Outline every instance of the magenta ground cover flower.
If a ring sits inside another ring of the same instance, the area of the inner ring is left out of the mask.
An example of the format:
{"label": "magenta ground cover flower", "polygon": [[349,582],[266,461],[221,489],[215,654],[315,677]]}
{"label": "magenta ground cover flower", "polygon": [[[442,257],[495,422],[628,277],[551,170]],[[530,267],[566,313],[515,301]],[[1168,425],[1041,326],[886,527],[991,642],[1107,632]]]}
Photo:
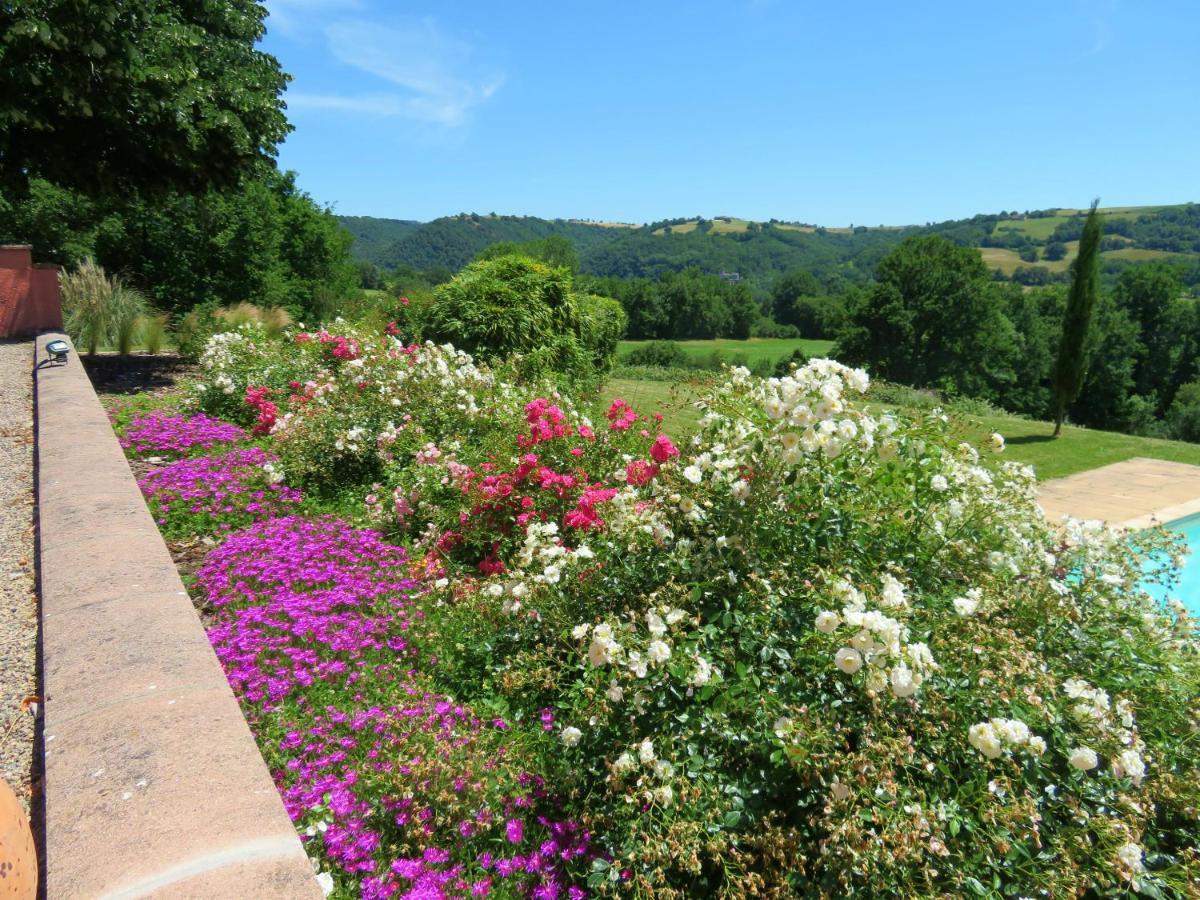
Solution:
{"label": "magenta ground cover flower", "polygon": [[211,553],[197,573],[197,582],[218,612],[209,636],[232,685],[247,703],[269,709],[296,690],[324,680],[352,685],[378,666],[391,666],[406,653],[409,624],[420,615],[413,611],[411,597],[418,589],[407,574],[405,550],[386,543],[378,533],[354,528],[339,519],[286,517],[262,522],[233,535]]}
{"label": "magenta ground cover flower", "polygon": [[234,534],[209,554],[196,579],[215,611],[209,638],[260,739],[289,814],[305,839],[345,881],[358,884],[363,898],[506,896],[582,897],[581,883],[596,855],[588,832],[564,816],[542,778],[524,770],[523,735],[501,719],[482,719],[424,684],[410,640],[421,615],[415,603],[420,587],[408,577],[408,555],[373,531],[355,528],[340,519],[288,517],[262,521]]}
{"label": "magenta ground cover flower", "polygon": [[255,446],[208,457],[186,458],[152,471],[138,482],[161,529],[169,535],[227,531],[256,520],[286,513],[303,499],[299,492],[282,484],[271,483],[262,466],[276,462],[275,456]]}
{"label": "magenta ground cover flower", "polygon": [[133,417],[119,438],[122,447],[136,455],[185,456],[197,450],[207,450],[222,444],[239,443],[247,438],[247,433],[240,427],[203,414],[188,416],[158,411]]}

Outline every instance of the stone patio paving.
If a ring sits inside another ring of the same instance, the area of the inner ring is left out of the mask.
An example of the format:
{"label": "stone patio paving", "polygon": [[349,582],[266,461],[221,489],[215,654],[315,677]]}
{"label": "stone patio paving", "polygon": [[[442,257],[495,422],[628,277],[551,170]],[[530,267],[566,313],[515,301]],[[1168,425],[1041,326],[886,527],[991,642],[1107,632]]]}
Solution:
{"label": "stone patio paving", "polygon": [[1200,512],[1200,466],[1147,458],[1135,458],[1040,484],[1039,499],[1049,521],[1055,521],[1066,515],[1081,519],[1098,519],[1129,528],[1141,528]]}

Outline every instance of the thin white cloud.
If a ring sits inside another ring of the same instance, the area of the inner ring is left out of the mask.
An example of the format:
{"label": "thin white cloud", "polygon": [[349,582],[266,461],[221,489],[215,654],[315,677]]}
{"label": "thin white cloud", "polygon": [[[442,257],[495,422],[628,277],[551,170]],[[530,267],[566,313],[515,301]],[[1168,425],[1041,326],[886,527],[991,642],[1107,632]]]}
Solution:
{"label": "thin white cloud", "polygon": [[321,20],[329,16],[362,10],[362,0],[265,0],[264,4],[268,10],[267,26],[269,30],[278,31],[293,39],[302,39],[306,37],[321,36]]}
{"label": "thin white cloud", "polygon": [[385,26],[357,19],[337,21],[324,27],[329,47],[335,58],[401,90],[397,93],[359,97],[324,97],[321,101],[324,107],[401,116],[448,126],[462,125],[471,109],[490,98],[503,82],[502,76],[484,71],[472,58],[472,46],[441,33],[432,20],[423,20],[405,25]]}

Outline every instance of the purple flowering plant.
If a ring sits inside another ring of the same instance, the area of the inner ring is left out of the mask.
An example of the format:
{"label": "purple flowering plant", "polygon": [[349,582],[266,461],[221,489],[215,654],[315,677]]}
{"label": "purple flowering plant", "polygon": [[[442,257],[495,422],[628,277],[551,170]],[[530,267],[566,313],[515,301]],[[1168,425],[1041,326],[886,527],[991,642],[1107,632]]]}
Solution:
{"label": "purple flowering plant", "polygon": [[408,554],[376,533],[328,516],[319,518],[285,517],[262,521],[232,535],[209,555],[197,575],[197,585],[215,610],[209,637],[263,749],[287,808],[313,855],[337,874],[338,887],[369,898],[483,896],[583,897],[580,884],[597,855],[587,830],[564,814],[543,778],[527,769],[539,743],[551,740],[554,716],[548,710],[530,731],[497,718],[485,719],[431,689],[424,668],[436,666],[436,657],[422,653],[421,589],[411,577]]}
{"label": "purple flowering plant", "polygon": [[119,439],[122,447],[130,456],[147,457],[157,456],[171,459],[192,456],[199,452],[210,451],[220,446],[241,443],[248,438],[247,432],[240,427],[203,414],[187,415],[161,410],[131,416],[121,429]]}
{"label": "purple flowering plant", "polygon": [[139,485],[161,530],[170,538],[224,533],[263,518],[284,514],[295,509],[302,499],[300,492],[273,480],[274,455],[258,447],[249,447],[211,456],[185,458],[151,471],[139,480]]}

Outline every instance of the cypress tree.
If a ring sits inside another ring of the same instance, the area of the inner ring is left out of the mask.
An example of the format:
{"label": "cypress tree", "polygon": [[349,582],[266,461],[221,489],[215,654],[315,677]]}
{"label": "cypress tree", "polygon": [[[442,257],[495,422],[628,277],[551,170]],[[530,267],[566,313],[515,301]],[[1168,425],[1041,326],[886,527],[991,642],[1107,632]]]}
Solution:
{"label": "cypress tree", "polygon": [[1098,274],[1099,246],[1103,229],[1097,209],[1098,198],[1092,204],[1081,235],[1078,254],[1072,269],[1072,280],[1063,322],[1063,331],[1053,377],[1053,391],[1055,406],[1055,437],[1059,436],[1068,406],[1079,396],[1086,374],[1091,338],[1091,325],[1098,292]]}

